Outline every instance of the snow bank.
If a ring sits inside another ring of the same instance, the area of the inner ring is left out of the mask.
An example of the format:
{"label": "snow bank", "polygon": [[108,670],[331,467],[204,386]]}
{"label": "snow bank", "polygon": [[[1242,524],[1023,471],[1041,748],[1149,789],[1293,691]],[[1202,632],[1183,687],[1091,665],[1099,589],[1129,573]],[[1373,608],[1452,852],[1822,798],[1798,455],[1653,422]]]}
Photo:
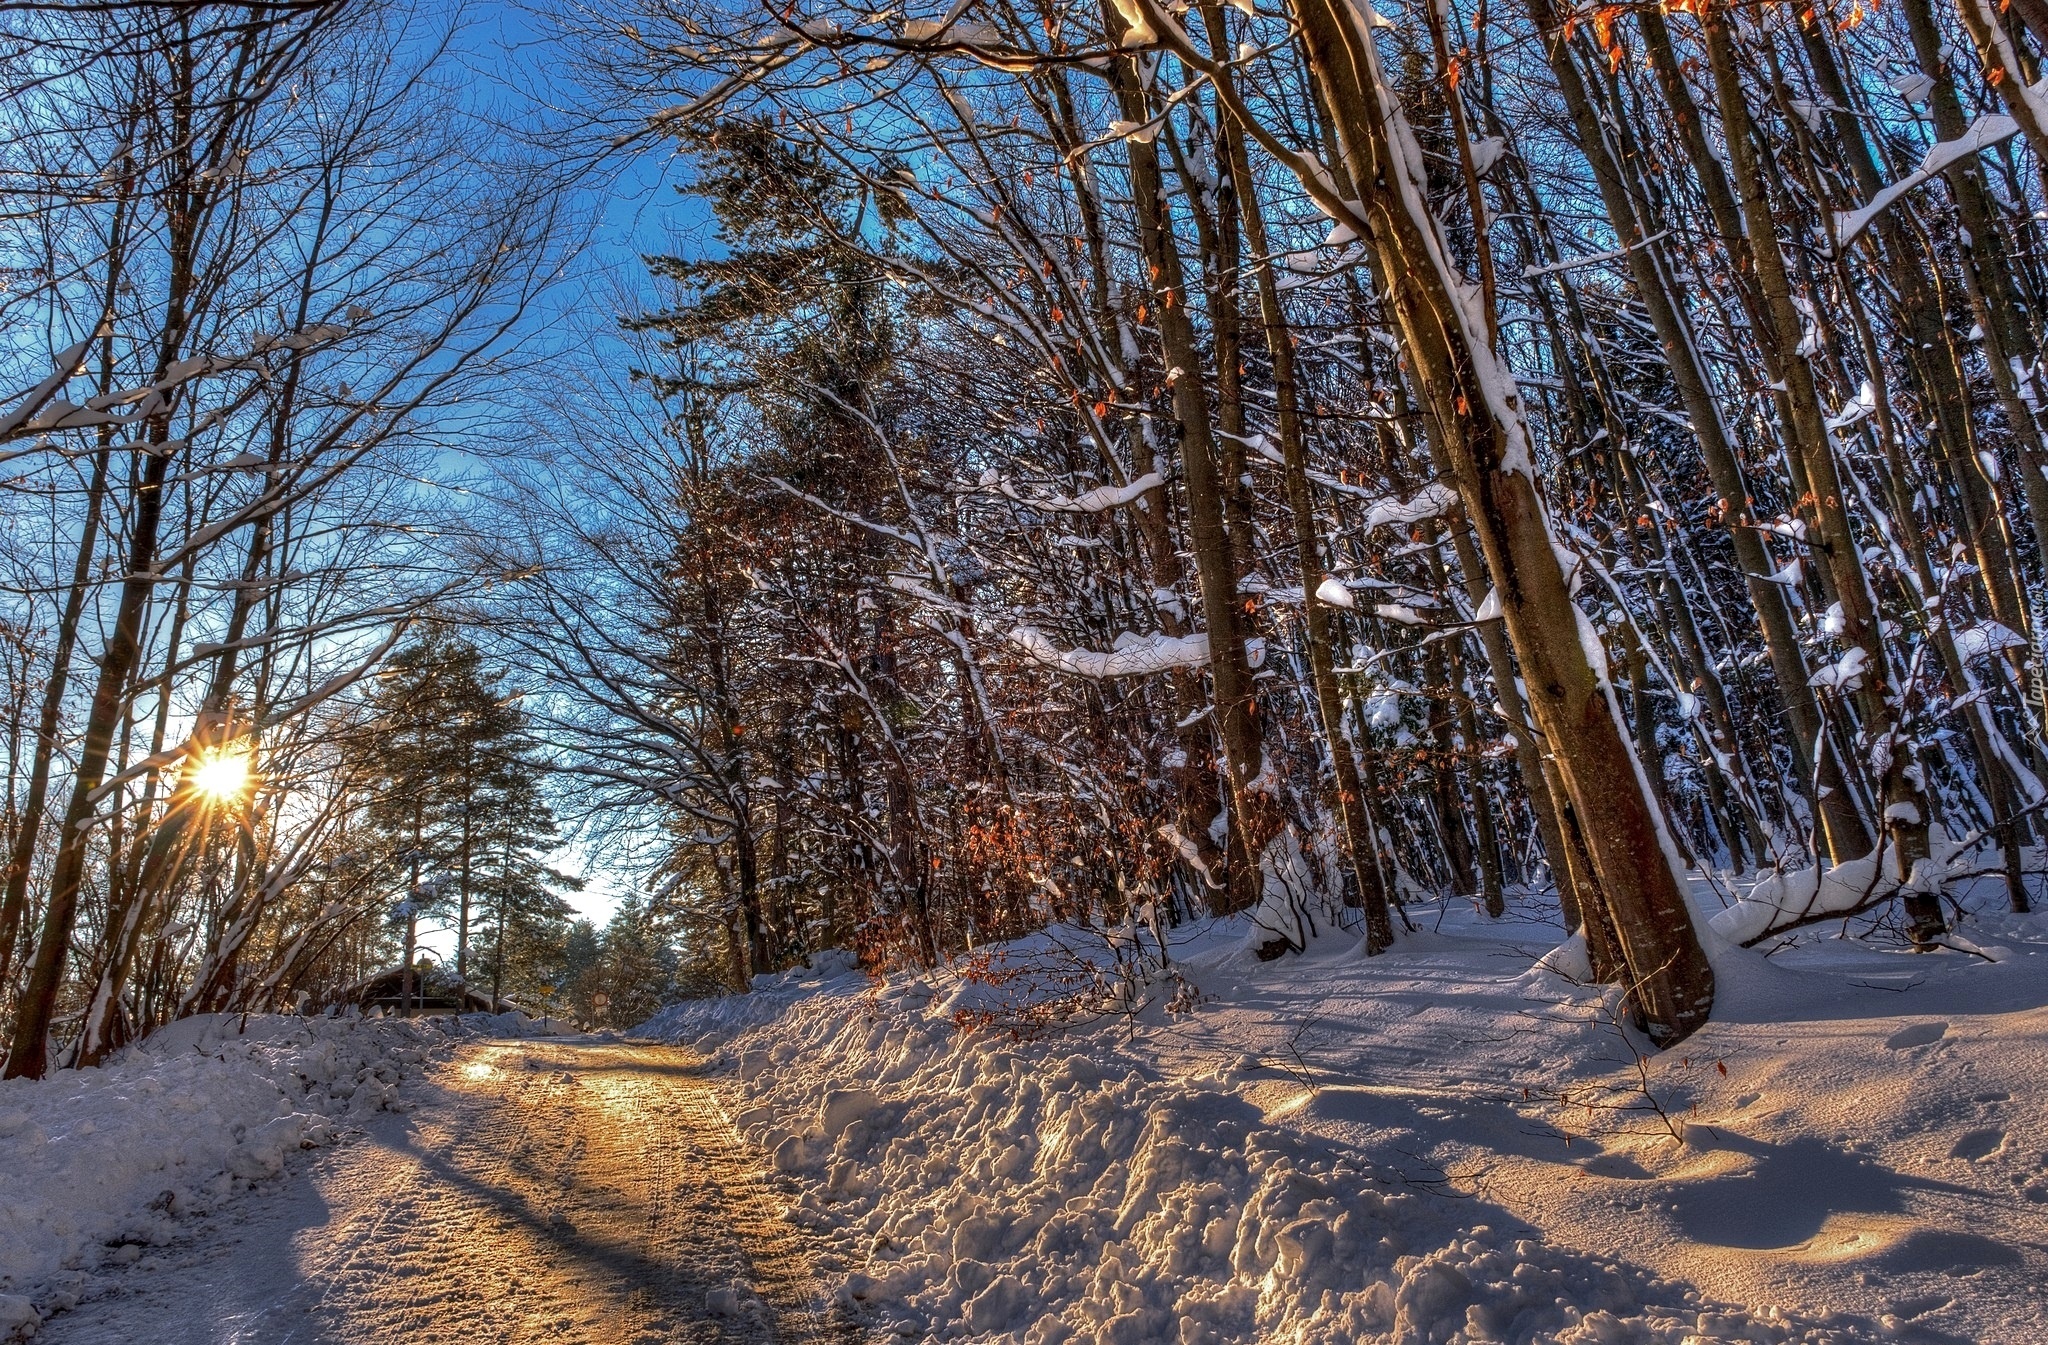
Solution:
{"label": "snow bank", "polygon": [[[463,1014],[453,1022],[452,1030],[461,1035],[499,1039],[581,1035],[581,1030],[573,1022],[558,1015],[534,1016],[518,1009],[494,1014],[481,1012]],[[446,1027],[448,1019],[436,1020]]]}
{"label": "snow bank", "polygon": [[663,1007],[653,1018],[628,1032],[628,1036],[674,1043],[681,1042],[714,1052],[736,1034],[774,1022],[795,1005],[826,988],[838,996],[850,996],[872,983],[859,968],[856,956],[843,950],[829,950],[813,957],[813,966],[792,968],[780,974],[755,976],[750,993],[683,1000]]}
{"label": "snow bank", "polygon": [[789,1217],[832,1249],[819,1262],[841,1297],[899,1336],[930,1341],[1020,1342],[1029,1345],[1314,1341],[1774,1342],[1848,1340],[1849,1333],[1766,1314],[1716,1310],[1691,1291],[1620,1264],[1551,1245],[1495,1205],[1448,1197],[1306,1135],[1260,1105],[1245,1059],[1174,1077],[1119,1049],[1118,1026],[1024,1040],[1002,1032],[960,1033],[938,983],[902,978],[880,985],[839,981],[672,1007],[647,1027],[662,1038],[716,1048],[732,1072],[736,1123],[791,1181],[798,1196]]}
{"label": "snow bank", "polygon": [[173,1236],[176,1216],[213,1207],[254,1183],[282,1173],[288,1154],[330,1142],[342,1122],[382,1110],[405,1108],[399,1090],[448,1039],[441,1029],[419,1021],[204,1016],[175,1023],[101,1068],[56,1072],[46,1079],[0,1081],[0,1173],[6,1174],[4,1201],[0,1199],[0,1341],[34,1331],[33,1306],[62,1296],[48,1282],[64,1271],[90,1269],[104,1259],[132,1259],[141,1245],[162,1245]]}

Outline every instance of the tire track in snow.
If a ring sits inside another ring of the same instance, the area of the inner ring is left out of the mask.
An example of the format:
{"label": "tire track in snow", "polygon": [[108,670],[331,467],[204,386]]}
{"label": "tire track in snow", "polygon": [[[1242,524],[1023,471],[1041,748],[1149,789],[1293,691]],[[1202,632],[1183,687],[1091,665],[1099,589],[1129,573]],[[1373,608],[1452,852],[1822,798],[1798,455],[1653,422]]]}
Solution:
{"label": "tire track in snow", "polygon": [[[147,1339],[169,1345],[247,1341],[275,1345],[369,1345],[405,1332],[418,1338],[548,1345],[838,1345],[864,1339],[851,1317],[821,1302],[807,1242],[783,1217],[783,1206],[687,1052],[652,1046],[542,1039],[472,1045],[437,1072],[416,1113],[379,1120],[361,1140],[328,1153],[281,1189],[253,1194],[193,1242],[101,1281],[104,1295],[48,1323],[42,1339],[62,1345]],[[263,1303],[249,1315],[223,1307],[223,1287]]]}

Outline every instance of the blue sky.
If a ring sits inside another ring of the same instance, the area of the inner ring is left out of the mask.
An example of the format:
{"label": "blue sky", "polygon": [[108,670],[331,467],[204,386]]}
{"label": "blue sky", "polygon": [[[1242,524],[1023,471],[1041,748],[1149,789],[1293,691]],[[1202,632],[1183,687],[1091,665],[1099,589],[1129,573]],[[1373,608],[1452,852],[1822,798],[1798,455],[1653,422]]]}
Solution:
{"label": "blue sky", "polygon": [[[562,136],[564,154],[597,161],[571,191],[569,205],[590,224],[589,236],[573,258],[564,279],[530,315],[527,341],[541,349],[581,348],[602,359],[606,342],[622,313],[652,303],[643,258],[649,254],[692,255],[714,245],[707,211],[696,199],[677,192],[685,167],[661,144],[645,144],[624,152],[605,153],[608,136],[587,124]],[[462,8],[452,62],[474,75],[476,99],[505,123],[509,136],[575,125],[596,107],[570,49],[521,5],[482,0]],[[618,853],[616,843],[571,846],[554,858],[558,867],[587,878],[588,888],[571,899],[583,914],[602,926],[629,888],[634,856]],[[422,943],[443,957],[452,953],[453,931],[422,929]]]}
{"label": "blue sky", "polygon": [[[607,97],[581,67],[577,49],[559,38],[545,19],[536,18],[522,5],[480,0],[464,8],[456,60],[476,73],[485,100],[514,122],[559,127],[582,119],[604,117],[610,128],[588,126],[565,134],[563,149],[579,158],[603,155],[609,134],[633,114],[629,107],[609,107]],[[637,283],[645,254],[695,253],[712,243],[708,213],[700,202],[674,190],[683,179],[682,166],[662,144],[642,144],[605,157],[572,194],[572,204],[596,215],[597,227],[579,264],[579,274],[586,282],[607,274]]]}

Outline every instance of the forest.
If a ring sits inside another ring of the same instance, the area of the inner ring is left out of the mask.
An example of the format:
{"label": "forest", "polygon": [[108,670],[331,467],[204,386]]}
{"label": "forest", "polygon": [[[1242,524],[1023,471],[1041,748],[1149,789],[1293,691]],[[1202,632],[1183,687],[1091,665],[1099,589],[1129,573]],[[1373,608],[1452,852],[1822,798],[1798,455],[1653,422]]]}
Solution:
{"label": "forest", "polygon": [[[1497,918],[1547,909],[1657,1048],[1683,1041],[1715,1011],[1706,936],[1755,948],[1860,913],[1864,939],[1969,959],[1958,886],[1981,879],[2024,913],[2041,869],[2044,683],[2035,615],[2048,593],[2047,7],[2039,0],[1533,1],[957,0],[946,9],[674,0],[497,11],[353,0],[108,4],[0,3],[0,748],[6,763],[0,1005],[9,1078],[86,1065],[192,1014],[322,1010],[386,967],[414,968],[423,921],[446,931],[433,976],[488,997],[620,1024],[845,950],[873,973],[944,966],[1048,927],[1119,932],[1141,948],[1192,922],[1241,915],[1270,961],[1339,929],[1377,956],[1452,899]],[[607,929],[570,923],[595,856],[632,889]],[[650,233],[620,239],[614,207],[637,183]],[[555,71],[545,96],[516,78],[521,58]]]}

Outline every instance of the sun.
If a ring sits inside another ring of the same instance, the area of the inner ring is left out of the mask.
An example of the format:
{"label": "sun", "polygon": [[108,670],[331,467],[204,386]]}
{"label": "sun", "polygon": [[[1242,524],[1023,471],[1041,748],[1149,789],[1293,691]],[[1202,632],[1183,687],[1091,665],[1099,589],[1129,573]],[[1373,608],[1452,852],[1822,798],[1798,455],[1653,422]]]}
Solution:
{"label": "sun", "polygon": [[188,777],[192,789],[209,802],[224,803],[241,797],[248,787],[251,779],[250,761],[246,752],[227,748],[205,749],[196,756]]}

